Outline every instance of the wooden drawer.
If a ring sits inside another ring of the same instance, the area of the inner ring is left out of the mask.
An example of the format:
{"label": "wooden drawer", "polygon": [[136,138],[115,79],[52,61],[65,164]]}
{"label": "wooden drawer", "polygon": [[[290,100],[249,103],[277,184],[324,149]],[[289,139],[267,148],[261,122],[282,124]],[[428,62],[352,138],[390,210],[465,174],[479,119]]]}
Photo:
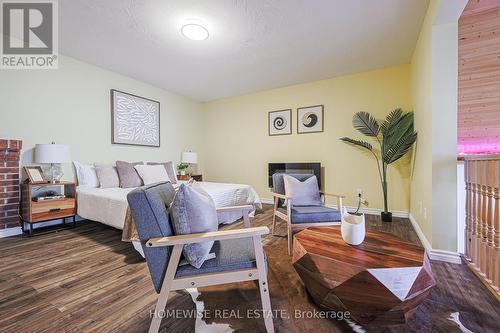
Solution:
{"label": "wooden drawer", "polygon": [[73,207],[72,209],[68,209],[56,211],[37,213],[33,213],[32,216],[32,221],[25,221],[31,223],[36,222],[55,219],[72,216],[76,214],[76,211]]}
{"label": "wooden drawer", "polygon": [[37,202],[32,202],[32,207],[31,215],[32,213],[32,218],[30,222],[35,222],[44,220],[55,219],[74,215],[76,213],[75,198],[67,198],[62,200],[47,201]]}
{"label": "wooden drawer", "polygon": [[75,208],[75,199],[73,198],[66,198],[61,200],[47,201],[33,202],[32,205],[32,212],[33,214],[38,213],[50,212],[50,211],[70,209],[71,208]]}

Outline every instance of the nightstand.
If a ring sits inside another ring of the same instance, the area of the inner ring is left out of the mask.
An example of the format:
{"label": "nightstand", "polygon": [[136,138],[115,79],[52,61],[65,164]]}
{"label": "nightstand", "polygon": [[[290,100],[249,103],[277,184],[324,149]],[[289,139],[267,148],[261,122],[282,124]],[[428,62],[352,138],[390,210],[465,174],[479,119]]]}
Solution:
{"label": "nightstand", "polygon": [[203,181],[203,177],[202,174],[193,174],[191,175],[177,175],[178,180],[188,180],[192,178],[193,179],[196,181],[200,182]]}
{"label": "nightstand", "polygon": [[[26,183],[21,185],[21,206],[22,228],[24,233],[25,222],[29,224],[29,235],[33,235],[33,224],[43,222],[59,219],[63,219],[64,225],[66,218],[73,217],[73,226],[76,222],[76,184],[72,182],[60,182],[55,184],[49,183],[36,184]],[[35,201],[35,198],[44,195],[48,191],[53,191],[60,194],[64,194],[66,198],[40,201]]]}

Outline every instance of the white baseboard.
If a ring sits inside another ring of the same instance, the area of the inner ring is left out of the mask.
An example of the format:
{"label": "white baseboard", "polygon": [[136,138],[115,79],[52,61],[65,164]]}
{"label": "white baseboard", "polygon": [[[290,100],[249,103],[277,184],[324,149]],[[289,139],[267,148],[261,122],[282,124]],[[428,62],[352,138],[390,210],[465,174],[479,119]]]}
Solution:
{"label": "white baseboard", "polygon": [[430,259],[440,261],[456,264],[462,264],[462,262],[461,258],[459,254],[455,252],[442,250],[434,249],[432,249],[429,254]]}
{"label": "white baseboard", "polygon": [[419,225],[416,221],[412,214],[409,214],[409,219],[421,242],[424,247],[429,255],[429,259],[457,264],[462,264],[461,258],[459,253],[455,252],[436,249],[433,249],[430,243],[422,231]]}
{"label": "white baseboard", "polygon": [[22,234],[22,230],[21,227],[12,227],[14,228],[1,229],[0,232],[0,238],[3,238],[18,235]]}
{"label": "white baseboard", "polygon": [[[361,213],[375,215],[379,215],[382,211],[381,209],[362,207],[361,206],[360,211]],[[392,211],[393,217],[406,218],[408,218],[409,214],[408,212],[402,211]],[[261,201],[264,204],[272,204],[274,203],[273,199],[266,198],[262,198]],[[352,212],[356,211],[357,207],[351,206],[346,206],[348,212]],[[327,205],[328,207],[337,208],[337,205]]]}
{"label": "white baseboard", "polygon": [[418,224],[412,214],[409,214],[409,219],[421,242],[425,249],[430,253],[430,252],[432,249],[432,247],[430,243],[426,237]]}
{"label": "white baseboard", "polygon": [[265,198],[261,198],[261,203],[266,204],[273,204],[274,202],[274,200],[273,199]]}
{"label": "white baseboard", "polygon": [[[13,227],[15,228],[0,229],[0,238],[3,238],[22,234],[22,228],[20,227]],[[62,219],[57,219],[55,220],[37,223],[33,225],[33,230],[40,228],[57,225],[62,225],[63,221]],[[77,215],[76,218],[76,222],[80,221],[84,220],[84,219]],[[72,221],[68,220],[67,219],[67,223],[73,223]],[[29,226],[26,222],[25,226],[29,228]]]}

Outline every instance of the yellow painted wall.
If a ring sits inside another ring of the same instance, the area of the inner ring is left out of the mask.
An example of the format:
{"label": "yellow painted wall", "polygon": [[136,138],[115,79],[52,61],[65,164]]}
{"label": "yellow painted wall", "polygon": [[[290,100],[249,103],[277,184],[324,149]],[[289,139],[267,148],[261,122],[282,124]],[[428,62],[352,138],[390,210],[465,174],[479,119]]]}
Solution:
{"label": "yellow painted wall", "polygon": [[[400,106],[407,111],[411,110],[410,83],[410,65],[403,65],[266,91],[209,102],[204,105],[204,137],[203,150],[205,155],[203,169],[204,177],[208,180],[251,184],[263,199],[271,198],[267,184],[267,162],[320,162],[325,169],[325,190],[347,194],[347,205],[352,206],[356,204],[356,189],[362,189],[372,208],[383,208],[382,192],[375,162],[372,156],[338,140],[343,136],[363,138],[363,136],[352,128],[352,117],[355,112],[367,111],[382,119],[394,108]],[[409,211],[410,189],[409,163],[407,159],[395,167],[389,169],[389,208],[394,211]],[[296,134],[296,108],[310,105],[325,104],[324,133]],[[268,136],[268,111],[292,108],[293,135],[277,136]]]}
{"label": "yellow painted wall", "polygon": [[417,222],[428,240],[432,245],[432,25],[437,12],[439,1],[431,1],[427,12],[411,62],[411,90],[412,102],[415,114],[415,127],[419,134],[415,152],[414,167],[411,185],[411,199],[410,212]]}

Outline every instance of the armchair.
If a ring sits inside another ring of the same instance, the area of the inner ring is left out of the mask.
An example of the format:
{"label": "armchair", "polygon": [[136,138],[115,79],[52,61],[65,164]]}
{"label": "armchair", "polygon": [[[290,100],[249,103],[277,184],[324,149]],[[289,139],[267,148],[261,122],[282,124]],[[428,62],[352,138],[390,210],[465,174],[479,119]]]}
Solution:
{"label": "armchair", "polygon": [[[272,194],[274,198],[273,221],[272,233],[275,235],[276,221],[277,217],[283,220],[287,223],[288,253],[290,256],[292,249],[293,235],[293,231],[315,226],[325,226],[338,225],[341,220],[341,213],[343,209],[343,200],[345,196],[339,194],[320,192],[322,200],[322,205],[302,206],[293,205],[293,198],[288,197],[285,193],[285,188],[284,184],[283,173],[277,173],[272,176],[273,182]],[[326,196],[331,196],[337,198],[337,209],[331,208],[326,206]],[[313,174],[286,174],[303,182],[314,175]]]}
{"label": "armchair", "polygon": [[[254,208],[250,206],[224,207],[218,211],[238,210],[243,212],[246,228],[240,229],[181,235],[174,235],[169,218],[168,208],[174,197],[175,191],[172,185],[168,182],[149,185],[138,188],[129,193],[127,197],[142,246],[155,290],[159,295],[149,332],[158,332],[162,320],[160,313],[165,309],[170,291],[189,288],[253,280],[258,280],[263,310],[263,317],[267,332],[274,332],[271,307],[267,281],[266,260],[261,241],[261,236],[270,232],[267,227],[250,227],[249,212]],[[216,254],[216,258],[206,260],[199,269],[189,265],[179,265],[183,246],[187,244],[208,241],[215,241],[212,251]]]}

